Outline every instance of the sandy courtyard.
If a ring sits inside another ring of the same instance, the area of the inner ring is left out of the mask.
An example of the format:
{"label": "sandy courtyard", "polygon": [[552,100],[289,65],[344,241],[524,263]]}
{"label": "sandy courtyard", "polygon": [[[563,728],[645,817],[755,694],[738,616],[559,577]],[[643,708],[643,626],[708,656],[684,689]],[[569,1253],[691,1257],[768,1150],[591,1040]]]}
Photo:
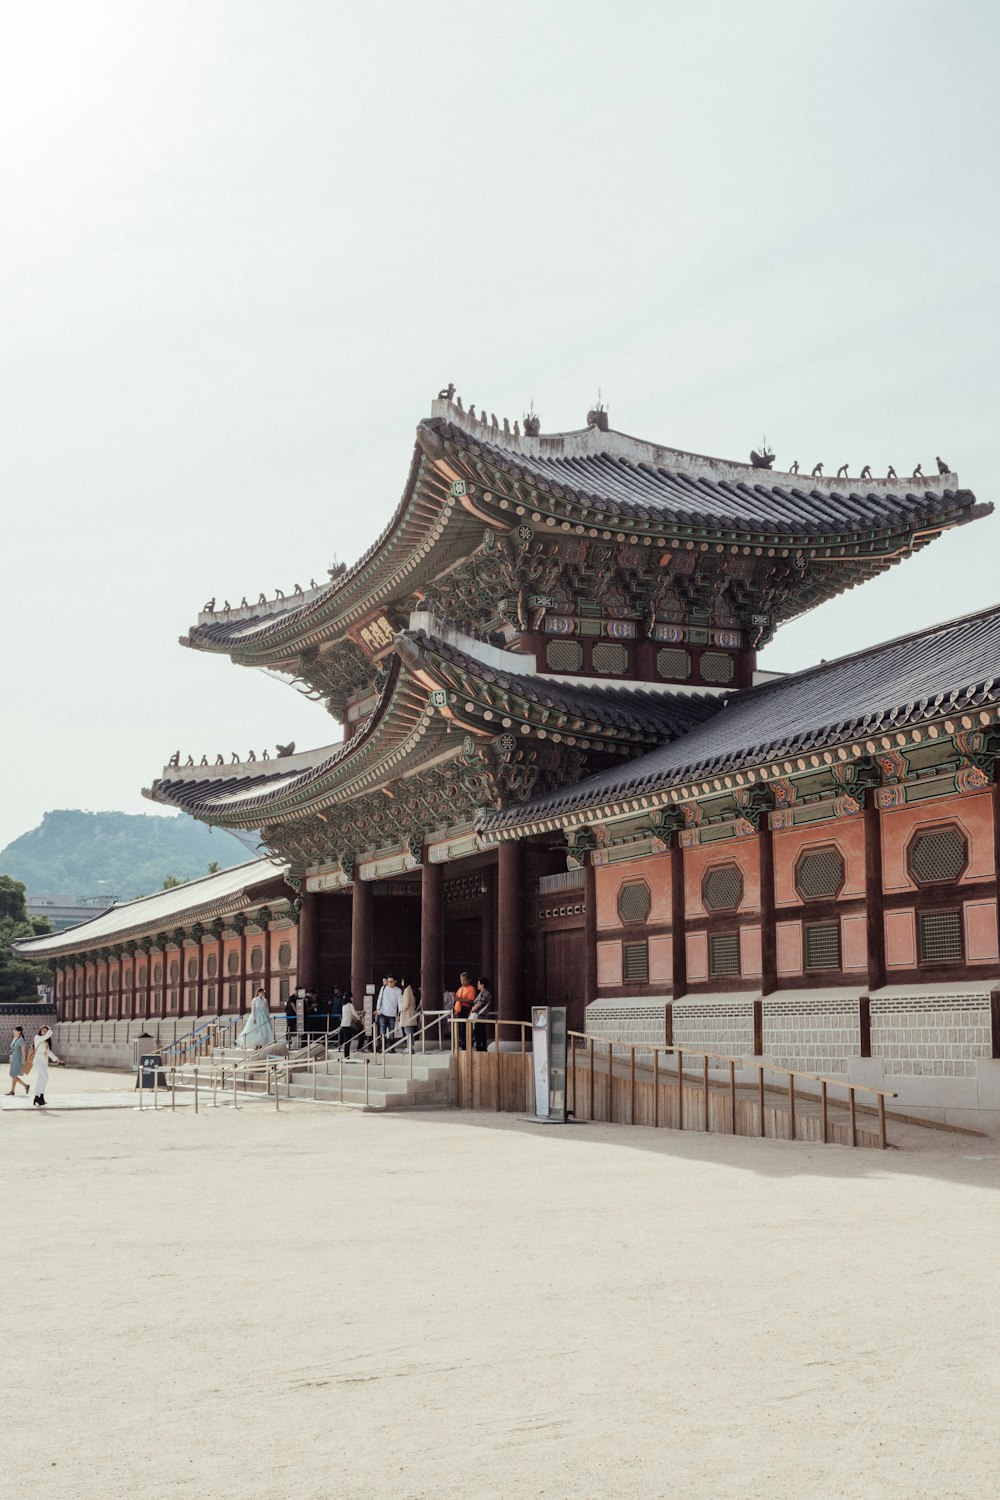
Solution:
{"label": "sandy courtyard", "polygon": [[54,1071],[47,1115],[2,1101],[5,1494],[71,1500],[269,1500],[330,1497],[672,1497],[929,1500],[996,1495],[998,1171],[996,1144],[923,1136],[922,1149],[879,1153],[586,1125],[546,1130],[503,1117],[438,1113],[378,1117],[303,1107],[135,1113],[119,1075]]}

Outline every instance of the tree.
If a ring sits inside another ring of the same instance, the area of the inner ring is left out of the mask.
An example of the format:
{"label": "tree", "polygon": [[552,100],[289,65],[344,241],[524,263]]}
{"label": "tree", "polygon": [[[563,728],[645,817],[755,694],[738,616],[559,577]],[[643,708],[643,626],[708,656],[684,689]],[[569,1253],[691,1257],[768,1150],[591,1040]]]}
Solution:
{"label": "tree", "polygon": [[220,872],[220,868],[219,861],[213,860],[208,863],[208,874],[213,875]]}
{"label": "tree", "polygon": [[51,925],[47,918],[33,918],[28,915],[25,885],[6,875],[0,875],[0,1003],[14,1003],[37,1000],[37,986],[51,982],[50,969],[44,961],[31,961],[12,951],[11,944],[18,939],[42,935],[51,931]]}
{"label": "tree", "polygon": [[167,890],[178,887],[181,883],[174,875],[168,874],[163,882],[162,889]]}

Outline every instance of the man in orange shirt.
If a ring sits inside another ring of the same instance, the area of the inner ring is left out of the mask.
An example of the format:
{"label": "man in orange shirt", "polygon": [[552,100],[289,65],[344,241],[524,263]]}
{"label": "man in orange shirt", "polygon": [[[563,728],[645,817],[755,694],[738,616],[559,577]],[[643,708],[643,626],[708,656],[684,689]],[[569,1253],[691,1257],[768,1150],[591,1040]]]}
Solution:
{"label": "man in orange shirt", "polygon": [[[460,976],[460,986],[455,992],[454,1006],[453,1011],[455,1019],[464,1022],[470,1016],[473,1004],[477,996],[477,992],[470,980],[469,974],[463,970]],[[460,1025],[459,1030],[459,1047],[464,1050],[467,1044],[468,1025]]]}

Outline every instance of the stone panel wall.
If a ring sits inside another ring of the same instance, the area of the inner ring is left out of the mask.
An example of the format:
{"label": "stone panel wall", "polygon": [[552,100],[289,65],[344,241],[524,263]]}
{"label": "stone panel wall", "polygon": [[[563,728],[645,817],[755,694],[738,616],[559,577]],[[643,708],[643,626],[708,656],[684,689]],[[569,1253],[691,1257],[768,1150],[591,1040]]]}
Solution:
{"label": "stone panel wall", "polygon": [[764,1053],[770,1061],[790,1068],[819,1073],[846,1073],[850,1059],[860,1057],[860,1028],[858,1000],[854,997],[813,999],[801,994],[786,1000],[768,998],[763,1001],[763,1037]]}
{"label": "stone panel wall", "polygon": [[587,1006],[585,1027],[587,1034],[596,1038],[637,1043],[652,1046],[665,1044],[667,1000],[661,997],[647,998],[628,998],[596,1001]]}
{"label": "stone panel wall", "polygon": [[991,1057],[990,1005],[987,996],[956,992],[952,995],[917,997],[879,997],[871,1002],[871,1028],[872,1056],[882,1059],[885,1075],[943,1077],[976,1077],[977,1060]]}
{"label": "stone panel wall", "polygon": [[706,1003],[676,1001],[672,1013],[674,1046],[738,1056],[751,1056],[753,1049],[753,999],[734,999],[722,1002]]}

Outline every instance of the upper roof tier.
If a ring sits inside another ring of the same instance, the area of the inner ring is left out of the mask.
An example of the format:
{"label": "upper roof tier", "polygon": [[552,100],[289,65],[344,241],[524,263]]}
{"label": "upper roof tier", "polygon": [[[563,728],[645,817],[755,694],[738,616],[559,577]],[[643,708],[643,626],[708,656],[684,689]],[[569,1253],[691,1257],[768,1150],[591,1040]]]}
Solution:
{"label": "upper roof tier", "polygon": [[776,625],[882,571],[947,529],[988,512],[951,472],[886,479],[803,476],[685,452],[605,429],[603,412],[582,431],[529,436],[463,410],[460,400],[439,398],[421,424],[403,496],[386,529],[357,563],[305,592],[205,611],[183,642],[198,649],[228,653],[237,662],[285,670],[328,698],[332,711],[370,681],[372,660],[385,651],[411,611],[427,608],[480,629],[503,629],[509,641],[546,628],[532,610],[561,609],[570,620],[578,606],[622,620],[631,613],[648,639],[684,639],[656,627],[685,622],[741,630],[740,647],[752,650],[768,638]]}

